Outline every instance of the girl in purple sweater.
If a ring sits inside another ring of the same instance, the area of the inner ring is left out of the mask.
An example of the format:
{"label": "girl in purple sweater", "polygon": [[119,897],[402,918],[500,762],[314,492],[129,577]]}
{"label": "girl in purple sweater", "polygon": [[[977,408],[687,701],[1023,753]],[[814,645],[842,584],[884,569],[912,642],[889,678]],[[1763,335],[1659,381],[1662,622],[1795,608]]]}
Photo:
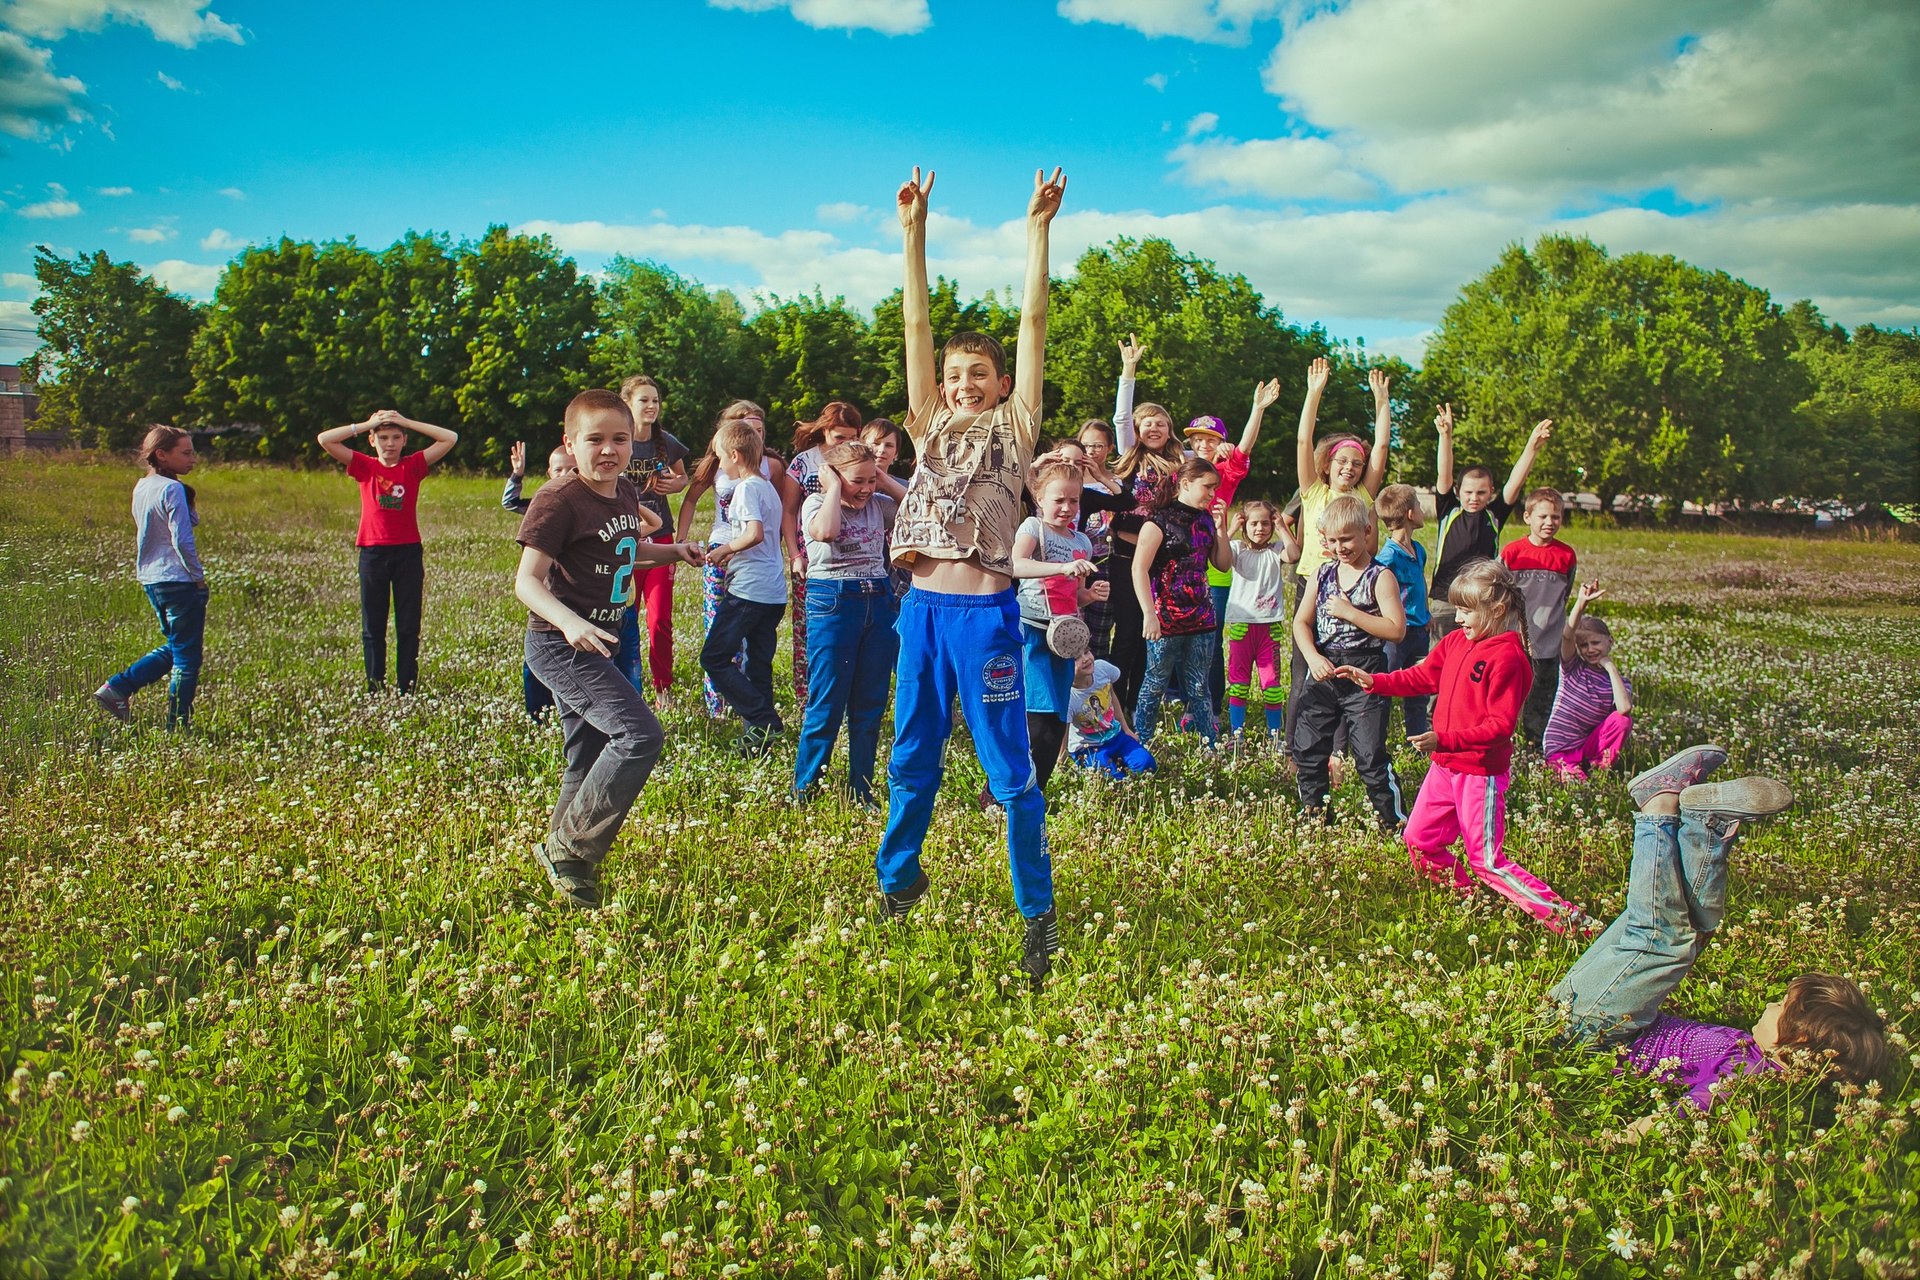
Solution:
{"label": "girl in purple sweater", "polygon": [[1883,1074],[1889,1060],[1883,1023],[1851,980],[1807,973],[1790,981],[1783,999],[1769,1004],[1751,1030],[1700,1023],[1660,1012],[1664,1000],[1687,974],[1724,916],[1729,856],[1742,824],[1780,812],[1792,802],[1786,784],[1758,776],[1709,785],[1701,781],[1727,759],[1724,749],[1707,744],[1689,748],[1630,781],[1629,792],[1639,810],[1626,907],[1552,991],[1571,1038],[1623,1049],[1627,1061],[1641,1072],[1683,1085],[1693,1106],[1708,1110],[1720,1082],[1738,1074],[1778,1070],[1787,1051],[1798,1050],[1824,1060],[1831,1075],[1857,1083]]}

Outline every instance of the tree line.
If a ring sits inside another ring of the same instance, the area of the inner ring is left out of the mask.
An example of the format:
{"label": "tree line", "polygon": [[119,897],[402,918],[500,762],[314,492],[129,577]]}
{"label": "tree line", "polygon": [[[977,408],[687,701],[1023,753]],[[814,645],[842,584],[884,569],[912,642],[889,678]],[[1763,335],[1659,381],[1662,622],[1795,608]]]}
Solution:
{"label": "tree line", "polygon": [[[1367,369],[1386,366],[1394,379],[1395,479],[1431,483],[1436,406],[1455,406],[1459,457],[1506,466],[1540,417],[1557,419],[1555,439],[1534,475],[1568,489],[1702,501],[1766,502],[1779,497],[1899,505],[1920,500],[1920,334],[1832,325],[1806,300],[1782,307],[1755,285],[1663,255],[1611,255],[1587,239],[1547,235],[1530,248],[1514,244],[1448,308],[1418,370],[1287,318],[1241,277],[1159,239],[1121,239],[1090,249],[1051,287],[1045,408],[1060,435],[1111,411],[1118,338],[1134,332],[1148,344],[1138,398],[1166,403],[1178,419],[1215,413],[1237,434],[1257,379],[1280,376],[1284,399],[1271,413],[1247,492],[1281,497],[1293,487],[1290,439],[1307,363],[1325,355],[1336,371],[1321,410],[1322,427],[1371,431]],[[247,249],[225,267],[211,302],[194,304],[101,250],[66,259],[43,247],[36,254],[40,346],[25,368],[40,383],[42,424],[99,447],[128,448],[150,424],[257,427],[220,445],[276,460],[310,459],[313,434],[389,405],[462,431],[457,462],[497,469],[512,441],[556,437],[560,410],[577,389],[647,372],[663,385],[668,430],[701,447],[720,408],[736,397],[763,403],[775,428],[812,417],[828,400],[849,400],[869,416],[905,413],[900,293],[866,313],[822,292],[748,305],[657,263],[618,257],[593,281],[548,240],[493,227],[475,241],[414,232],[385,248],[288,240]],[[1017,359],[1018,309],[991,293],[972,299],[943,277],[932,290],[935,334],[974,328],[997,336]]]}

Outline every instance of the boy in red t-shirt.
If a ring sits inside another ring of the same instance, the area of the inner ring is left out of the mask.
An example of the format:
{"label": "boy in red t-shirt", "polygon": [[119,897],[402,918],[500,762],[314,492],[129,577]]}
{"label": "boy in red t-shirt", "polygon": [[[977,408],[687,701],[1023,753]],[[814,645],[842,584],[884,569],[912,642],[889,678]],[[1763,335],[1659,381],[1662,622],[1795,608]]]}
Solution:
{"label": "boy in red t-shirt", "polygon": [[[416,515],[419,486],[431,467],[459,442],[455,431],[406,418],[397,411],[385,408],[361,422],[320,432],[318,442],[361,487],[361,513],[357,532],[364,660],[368,691],[379,689],[385,680],[387,619],[390,599],[396,628],[396,676],[400,692],[410,692],[415,685],[424,575],[421,540]],[[432,442],[425,450],[402,456],[409,430],[428,436]],[[372,438],[373,456],[349,448],[345,442],[364,431]]]}

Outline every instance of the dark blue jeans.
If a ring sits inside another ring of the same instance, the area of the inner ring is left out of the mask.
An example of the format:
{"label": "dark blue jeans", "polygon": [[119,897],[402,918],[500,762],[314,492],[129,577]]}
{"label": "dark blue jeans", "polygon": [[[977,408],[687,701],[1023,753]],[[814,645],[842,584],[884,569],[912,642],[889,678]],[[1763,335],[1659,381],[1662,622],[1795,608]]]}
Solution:
{"label": "dark blue jeans", "polygon": [[528,629],[525,642],[525,661],[532,674],[552,692],[558,704],[564,736],[566,762],[551,823],[550,853],[556,861],[579,861],[598,865],[611,847],[660,754],[664,739],[660,724],[643,698],[606,657],[573,649],[561,632]]}
{"label": "dark blue jeans", "polygon": [[107,681],[109,688],[124,698],[170,675],[168,728],[183,727],[189,722],[202,662],[208,589],[204,583],[179,582],[147,585],[144,589],[157,615],[166,643],[156,648]]}
{"label": "dark blue jeans", "polygon": [[396,682],[401,692],[411,691],[417,679],[417,663],[421,626],[424,574],[422,545],[414,544],[359,547],[359,569],[363,632],[363,661],[369,689],[383,685],[386,673],[386,633],[390,600],[396,634],[395,655]]}
{"label": "dark blue jeans", "polygon": [[[1388,642],[1385,647],[1388,672],[1417,666],[1428,654],[1431,641],[1427,626],[1408,624],[1404,638],[1398,642]],[[1431,727],[1431,697],[1422,695],[1396,698],[1403,710],[1406,734],[1409,738],[1428,731]]]}
{"label": "dark blue jeans", "polygon": [[889,577],[866,581],[809,577],[804,608],[807,619],[809,679],[807,701],[796,760],[794,790],[803,797],[818,784],[827,767],[843,718],[848,730],[848,786],[855,799],[870,803],[880,727],[887,705],[898,646],[897,605]]}
{"label": "dark blue jeans", "polygon": [[[787,606],[749,601],[729,593],[722,598],[702,650],[701,664],[713,686],[749,726],[781,730],[783,726],[774,703],[772,669],[778,626]],[[746,648],[744,670],[734,662],[744,641]]]}

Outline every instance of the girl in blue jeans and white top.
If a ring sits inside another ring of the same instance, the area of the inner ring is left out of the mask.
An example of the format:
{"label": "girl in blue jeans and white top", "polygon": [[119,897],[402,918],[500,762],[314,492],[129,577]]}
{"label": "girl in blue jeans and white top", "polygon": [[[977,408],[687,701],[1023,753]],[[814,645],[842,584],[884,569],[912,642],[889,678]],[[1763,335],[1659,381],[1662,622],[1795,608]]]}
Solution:
{"label": "girl in blue jeans and white top", "polygon": [[1205,566],[1230,569],[1233,556],[1210,514],[1220,477],[1211,463],[1195,458],[1187,460],[1177,472],[1174,500],[1156,508],[1140,530],[1132,566],[1133,587],[1143,615],[1143,635],[1148,647],[1147,668],[1133,718],[1141,741],[1150,742],[1158,723],[1161,705],[1170,684],[1177,686],[1193,726],[1209,747],[1218,733],[1211,700],[1210,669],[1216,621]]}
{"label": "girl in blue jeans and white top", "polygon": [[170,676],[167,728],[188,727],[200,672],[208,590],[194,535],[198,520],[194,492],[181,478],[192,471],[197,461],[191,435],[174,427],[154,426],[146,435],[137,456],[149,472],[134,488],[132,510],[137,532],[137,577],[157,615],[166,642],[108,680],[93,694],[98,706],[123,722],[130,716],[129,697],[137,691]]}
{"label": "girl in blue jeans and white top", "polygon": [[[1803,974],[1789,982],[1784,998],[1768,1005],[1751,1030],[1699,1022],[1660,1011],[1715,934],[1725,913],[1729,858],[1741,825],[1786,809],[1793,799],[1787,786],[1768,778],[1744,778],[1718,785],[1701,782],[1727,758],[1724,749],[1708,744],[1689,748],[1633,779],[1628,791],[1638,809],[1626,907],[1551,992],[1569,1039],[1622,1049],[1629,1066],[1685,1087],[1688,1101],[1702,1111],[1709,1109],[1722,1083],[1739,1074],[1775,1072],[1795,1049],[1810,1055],[1815,1068],[1856,1084],[1884,1074],[1889,1061],[1884,1025],[1854,982],[1830,975]],[[1630,1129],[1636,1138],[1652,1123],[1649,1117]]]}
{"label": "girl in blue jeans and white top", "polygon": [[893,499],[877,492],[882,477],[872,449],[856,439],[826,446],[817,475],[819,491],[803,501],[798,526],[804,537],[807,590],[794,612],[808,615],[810,678],[795,766],[794,794],[801,802],[811,798],[826,769],[843,719],[848,727],[848,786],[856,802],[873,805],[872,785],[880,728],[890,691],[890,678],[897,655],[897,606],[889,573],[887,543],[896,507]]}

